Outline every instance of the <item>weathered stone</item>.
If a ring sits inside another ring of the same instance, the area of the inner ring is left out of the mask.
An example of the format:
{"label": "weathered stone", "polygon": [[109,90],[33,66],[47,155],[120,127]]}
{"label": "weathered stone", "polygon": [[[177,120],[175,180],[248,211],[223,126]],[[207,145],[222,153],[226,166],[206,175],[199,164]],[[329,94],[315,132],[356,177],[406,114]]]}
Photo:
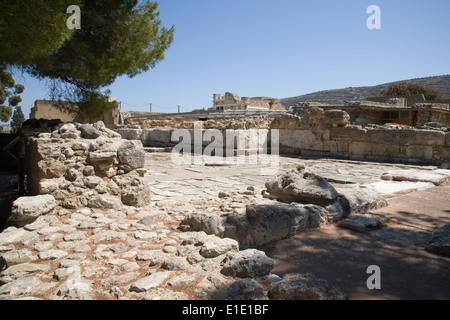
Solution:
{"label": "weathered stone", "polygon": [[300,166],[296,169],[273,177],[266,183],[266,187],[269,193],[277,196],[279,200],[287,203],[296,202],[325,206],[333,203],[337,199],[338,194],[334,187],[323,178],[312,173],[307,172],[304,170],[304,166]]}
{"label": "weathered stone", "polygon": [[122,206],[120,199],[114,196],[104,194],[106,195],[98,195],[94,197],[88,201],[88,205],[90,208],[94,208],[113,209],[118,208]]}
{"label": "weathered stone", "polygon": [[94,176],[88,176],[83,179],[84,185],[89,188],[94,188],[103,181],[100,177]]}
{"label": "weathered stone", "polygon": [[142,207],[146,206],[150,204],[151,198],[151,192],[149,186],[143,184],[138,186],[133,186],[122,190],[122,202],[126,205],[137,207]]}
{"label": "weathered stone", "polygon": [[37,174],[36,174],[38,179],[47,179],[60,178],[64,176],[66,172],[67,168],[64,164],[54,159],[48,158],[46,160],[42,160],[38,162],[36,170],[37,170]]}
{"label": "weathered stone", "polygon": [[7,296],[11,297],[25,295],[30,294],[36,291],[37,287],[43,283],[37,277],[29,277],[18,279],[14,281],[8,283],[0,287],[0,297]]}
{"label": "weathered stone", "polygon": [[181,224],[182,231],[203,231],[209,234],[213,234],[218,236],[222,236],[225,230],[224,223],[224,219],[217,214],[208,212],[192,212],[187,214]]}
{"label": "weathered stone", "polygon": [[6,229],[1,233],[0,234],[0,245],[2,246],[14,243],[18,243],[21,242],[24,237],[29,235],[30,233],[31,232],[25,230],[25,229],[13,227],[10,227]]}
{"label": "weathered stone", "polygon": [[82,124],[84,125],[80,125],[78,129],[79,129],[81,133],[81,137],[87,139],[96,139],[101,136],[101,132],[93,126],[88,124]]}
{"label": "weathered stone", "polygon": [[75,196],[73,197],[69,197],[64,199],[62,205],[64,208],[69,209],[75,209],[86,206],[88,203],[87,199],[83,196]]}
{"label": "weathered stone", "polygon": [[327,281],[316,278],[313,274],[288,274],[283,277],[283,280],[274,284],[272,289],[269,292],[269,298],[272,300],[346,300],[349,298],[338,289],[330,287]]}
{"label": "weathered stone", "polygon": [[194,274],[184,273],[180,275],[175,277],[174,277],[169,280],[168,279],[167,285],[171,287],[186,287],[190,285],[193,281],[197,280],[200,276],[199,274]]}
{"label": "weathered stone", "polygon": [[23,226],[36,220],[39,216],[47,214],[57,207],[58,204],[54,197],[50,195],[37,195],[39,196],[26,197],[22,197],[13,202],[11,211],[11,215],[8,220],[8,223],[18,226]]}
{"label": "weathered stone", "polygon": [[344,217],[354,213],[367,213],[368,211],[384,207],[386,207],[388,204],[387,200],[382,197],[374,192],[370,192],[366,190],[350,188],[340,188],[338,191],[340,196],[339,201],[341,205],[344,210]]}
{"label": "weathered stone", "polygon": [[52,249],[41,252],[38,257],[42,260],[53,260],[61,258],[67,256],[68,254],[67,252],[62,250],[61,250]]}
{"label": "weathered stone", "polygon": [[257,247],[264,244],[294,236],[296,234],[312,229],[318,228],[327,222],[328,212],[322,207],[314,205],[295,205],[280,203],[261,205],[248,205],[246,215],[248,222],[249,233],[252,238],[252,244]]}
{"label": "weathered stone", "polygon": [[264,252],[254,249],[247,249],[247,250],[236,252],[230,251],[227,253],[224,265],[221,271],[222,274],[235,277],[246,278],[264,277],[266,275],[270,273],[274,266],[274,260],[266,256]]}
{"label": "weathered stone", "polygon": [[173,271],[178,271],[187,270],[190,266],[190,265],[186,259],[187,258],[181,257],[170,257],[166,259],[165,259],[161,266],[161,268],[166,270]]}
{"label": "weathered stone", "polygon": [[95,175],[95,168],[93,166],[87,165],[89,166],[85,166],[83,170],[83,175],[86,176],[91,176]]}
{"label": "weathered stone", "polygon": [[[36,242],[36,243],[32,245],[32,249],[38,251],[38,252],[42,252],[50,249],[54,246],[52,242],[50,241],[39,241],[41,242]],[[61,236],[62,238],[62,235]]]}
{"label": "weathered stone", "polygon": [[44,181],[40,181],[39,184],[38,189],[40,194],[50,194],[59,188],[59,182],[54,180],[42,180]]}
{"label": "weathered stone", "polygon": [[131,285],[129,291],[134,292],[145,292],[152,288],[158,287],[160,285],[169,277],[171,273],[169,272],[156,272],[148,276],[143,278],[137,281]]}
{"label": "weathered stone", "polygon": [[138,252],[135,259],[138,261],[147,261],[149,262],[149,266],[153,266],[164,263],[165,260],[167,256],[166,254],[159,250],[145,250]]}
{"label": "weathered stone", "polygon": [[325,207],[325,210],[329,213],[327,214],[328,220],[327,218],[328,222],[336,222],[340,220],[344,217],[345,214],[343,209],[339,201],[337,201],[332,204]]}
{"label": "weathered stone", "polygon": [[262,286],[256,280],[252,279],[244,279],[233,282],[229,287],[227,294],[228,298],[232,300],[268,300],[268,297],[264,294],[264,290]]}
{"label": "weathered stone", "polygon": [[[1,259],[5,265],[9,267],[15,265],[34,261],[37,257],[33,256],[31,251],[27,249],[21,249],[19,250],[14,250],[6,252],[1,254]],[[0,265],[2,264],[0,260]]]}
{"label": "weathered stone", "polygon": [[66,179],[70,181],[74,181],[80,176],[80,172],[74,168],[72,168],[68,170],[65,175]]}
{"label": "weathered stone", "polygon": [[380,227],[388,221],[388,218],[382,215],[378,214],[354,214],[350,216],[350,217],[339,222],[338,226],[359,232],[364,232],[372,230]]}
{"label": "weathered stone", "polygon": [[155,221],[149,217],[145,217],[137,222],[140,224],[149,225],[151,225],[155,224]]}
{"label": "weathered stone", "polygon": [[80,231],[77,231],[67,234],[63,237],[64,241],[77,241],[86,239],[84,232]]}
{"label": "weathered stone", "polygon": [[344,127],[349,124],[350,124],[350,117],[348,113],[342,110],[325,110],[324,113],[324,123],[332,127]]}
{"label": "weathered stone", "polygon": [[50,267],[46,265],[42,264],[30,263],[23,263],[19,264],[13,265],[1,272],[0,283],[4,283],[11,282],[18,279],[30,276],[32,274],[44,272],[50,269]]}
{"label": "weathered stone", "polygon": [[33,223],[28,224],[24,226],[24,229],[30,231],[34,231],[39,229],[44,228],[49,226],[49,223],[42,219],[42,217],[38,217]]}
{"label": "weathered stone", "polygon": [[430,182],[437,186],[445,184],[450,180],[448,175],[435,172],[432,172],[428,170],[392,170],[382,175],[381,178],[383,180],[406,181],[415,182]]}
{"label": "weathered stone", "polygon": [[73,277],[75,278],[70,278],[66,281],[58,288],[57,295],[62,297],[63,300],[94,300],[94,291],[92,288],[92,282],[88,280],[84,279],[80,277]]}
{"label": "weathered stone", "polygon": [[204,243],[200,250],[200,254],[205,257],[208,258],[213,258],[226,253],[231,250],[235,251],[239,250],[239,245],[237,241],[232,239],[226,238],[222,239],[220,238],[216,238],[218,239],[211,240]]}
{"label": "weathered stone", "polygon": [[117,150],[117,153],[120,164],[126,165],[130,169],[129,171],[140,168],[143,168],[145,164],[145,151],[141,141],[137,140],[129,141],[131,140],[124,140]]}
{"label": "weathered stone", "polygon": [[439,228],[435,230],[429,242],[426,246],[425,249],[428,251],[443,254],[447,256],[450,256],[450,224]]}
{"label": "weathered stone", "polygon": [[95,243],[106,241],[124,241],[128,238],[126,233],[109,230],[104,230],[97,233],[95,235],[91,236],[92,241]]}

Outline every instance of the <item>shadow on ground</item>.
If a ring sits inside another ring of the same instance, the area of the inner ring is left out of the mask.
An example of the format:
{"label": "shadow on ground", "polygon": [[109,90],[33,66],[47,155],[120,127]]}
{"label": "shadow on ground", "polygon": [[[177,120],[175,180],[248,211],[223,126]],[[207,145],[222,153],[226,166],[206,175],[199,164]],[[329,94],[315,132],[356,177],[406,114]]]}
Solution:
{"label": "shadow on ground", "polygon": [[[422,249],[431,237],[430,233],[402,226],[392,226],[362,234],[340,228],[335,225],[326,226],[291,238],[267,245],[261,248],[269,256],[275,259],[275,267],[272,272],[281,276],[290,272],[312,273],[344,291],[352,299],[399,299],[403,300],[422,299],[450,299],[450,258],[437,255],[428,252]],[[366,283],[371,274],[367,274],[367,268],[372,265],[378,265],[381,270],[381,290],[368,290]]]}

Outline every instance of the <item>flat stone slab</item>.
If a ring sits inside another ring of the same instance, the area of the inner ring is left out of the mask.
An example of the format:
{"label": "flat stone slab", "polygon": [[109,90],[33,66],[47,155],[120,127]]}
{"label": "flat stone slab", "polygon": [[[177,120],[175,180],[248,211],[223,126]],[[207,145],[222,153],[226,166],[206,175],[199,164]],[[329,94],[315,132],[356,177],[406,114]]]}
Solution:
{"label": "flat stone slab", "polygon": [[340,201],[345,211],[346,211],[350,214],[357,213],[357,214],[369,212],[367,211],[371,210],[385,207],[389,204],[384,198],[377,193],[373,191],[365,189],[351,188],[339,188],[337,190],[341,197]]}
{"label": "flat stone slab", "polygon": [[168,278],[171,273],[169,272],[156,272],[151,275],[143,278],[137,281],[131,285],[129,290],[133,292],[145,292],[152,288],[158,287],[160,285]]}
{"label": "flat stone slab", "polygon": [[437,186],[443,185],[449,181],[449,175],[434,172],[425,170],[394,170],[386,173],[381,176],[381,180],[405,181],[414,182],[428,182],[432,183]]}
{"label": "flat stone slab", "polygon": [[443,254],[447,256],[450,256],[450,224],[449,224],[437,229],[436,229],[432,236],[431,240],[425,248],[427,251],[432,252]]}
{"label": "flat stone slab", "polygon": [[378,228],[382,227],[389,219],[385,216],[380,214],[356,214],[339,222],[338,226],[340,227],[349,229],[358,232],[366,232]]}

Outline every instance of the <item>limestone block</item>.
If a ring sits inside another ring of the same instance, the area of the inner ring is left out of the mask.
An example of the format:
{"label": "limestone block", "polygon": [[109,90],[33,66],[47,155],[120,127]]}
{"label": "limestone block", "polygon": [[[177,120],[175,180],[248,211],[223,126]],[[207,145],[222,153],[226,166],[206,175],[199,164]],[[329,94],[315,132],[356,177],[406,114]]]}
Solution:
{"label": "limestone block", "polygon": [[372,143],[392,143],[404,145],[407,144],[414,144],[415,138],[418,130],[408,129],[397,130],[391,129],[372,129],[367,131],[367,141],[370,141]]}
{"label": "limestone block", "polygon": [[328,110],[324,111],[324,121],[325,125],[332,127],[344,127],[349,124],[350,124],[350,117],[347,112],[346,112],[342,110]]}
{"label": "limestone block", "polygon": [[386,155],[389,157],[398,157],[400,154],[400,146],[396,144],[386,144]]}
{"label": "limestone block", "polygon": [[141,140],[147,142],[155,142],[170,143],[171,141],[172,130],[168,129],[144,129],[141,135]]}
{"label": "limestone block", "polygon": [[115,209],[116,209],[122,206],[120,199],[114,196],[110,195],[98,195],[89,200],[88,205],[91,208]]}
{"label": "limestone block", "polygon": [[55,179],[57,180],[44,180],[39,182],[38,188],[39,194],[50,194],[55,191],[59,188],[59,180]]}
{"label": "limestone block", "polygon": [[366,142],[351,142],[349,146],[349,154],[352,156],[359,156],[370,155],[372,151],[372,146],[373,144]]}
{"label": "limestone block", "polygon": [[279,129],[279,135],[280,147],[289,148],[294,148],[298,147],[297,140],[297,130],[291,129]]}
{"label": "limestone block", "polygon": [[429,242],[426,246],[425,248],[427,251],[434,252],[446,255],[446,256],[450,256],[450,225],[446,225],[442,227],[437,229],[436,229],[431,238]]}
{"label": "limestone block", "polygon": [[13,202],[10,216],[8,222],[15,225],[19,226],[23,226],[36,220],[39,216],[47,214],[57,207],[57,202],[53,196],[49,195],[37,195],[39,196],[26,197],[22,197]]}
{"label": "limestone block", "polygon": [[326,129],[319,129],[315,130],[299,130],[297,133],[298,144],[295,146],[303,150],[324,151],[328,151],[330,147],[329,148],[330,131]]}
{"label": "limestone block", "polygon": [[372,147],[371,154],[375,156],[384,156],[386,154],[387,150],[387,145],[389,144],[373,144]]}
{"label": "limestone block", "polygon": [[408,146],[406,149],[406,156],[409,158],[420,160],[431,160],[433,157],[433,148],[430,146],[412,145],[414,146]]}
{"label": "limestone block", "polygon": [[269,293],[269,298],[272,300],[347,300],[348,298],[345,294],[338,289],[331,287],[326,280],[319,279],[311,274],[288,274],[283,277],[282,281],[275,283]]}
{"label": "limestone block", "polygon": [[81,133],[81,137],[87,139],[96,139],[101,136],[101,132],[92,125],[88,124],[84,124],[79,126],[79,129]]}
{"label": "limestone block", "polygon": [[366,138],[367,130],[363,129],[359,126],[347,126],[345,127],[331,128],[330,131],[330,137],[332,140],[341,141],[353,141],[362,142],[366,141]]}
{"label": "limestone block", "polygon": [[440,157],[441,161],[446,162],[450,161],[450,146],[446,146],[448,147],[443,147],[440,151]]}
{"label": "limestone block", "polygon": [[117,153],[119,164],[126,166],[129,171],[139,168],[143,168],[145,164],[145,151],[143,147],[142,142],[138,140],[124,140],[118,148]]}
{"label": "limestone block", "polygon": [[337,198],[338,194],[334,187],[323,178],[314,174],[305,171],[303,166],[299,165],[296,169],[272,177],[266,182],[265,186],[270,194],[277,196],[278,200],[289,203],[294,202],[315,204],[325,206],[334,202]]}
{"label": "limestone block", "polygon": [[202,249],[201,247],[200,254],[203,256],[207,258],[213,258],[226,253],[231,250],[239,251],[238,250],[239,246],[237,241],[233,239],[226,238],[222,239],[217,237],[218,238],[210,240],[203,244]]}
{"label": "limestone block", "polygon": [[231,276],[235,277],[246,278],[251,278],[264,277],[270,273],[274,266],[274,260],[266,256],[264,252],[254,249],[247,249],[247,250],[236,252],[231,251],[227,253],[227,254],[223,268],[221,271],[222,274]]}
{"label": "limestone block", "polygon": [[315,205],[295,205],[275,202],[274,204],[260,205],[251,205],[247,206],[246,216],[248,221],[248,227],[253,246],[257,247],[275,241],[291,237],[298,233],[317,228],[327,222],[328,212],[322,207]]}
{"label": "limestone block", "polygon": [[122,139],[131,140],[141,140],[143,131],[142,129],[131,129],[125,128],[127,129],[115,129],[115,132],[119,133],[122,137]]}
{"label": "limestone block", "polygon": [[349,149],[349,142],[341,140],[335,141],[331,140],[333,141],[330,141],[330,152],[333,153],[338,153],[342,154],[344,153],[348,153]]}
{"label": "limestone block", "polygon": [[193,212],[187,214],[185,218],[181,223],[181,227],[183,231],[203,231],[209,234],[213,234],[219,236],[223,235],[224,231],[225,231],[224,220],[222,217],[217,214],[208,212]]}
{"label": "limestone block", "polygon": [[151,192],[149,186],[142,184],[143,185],[136,186],[132,186],[122,190],[122,202],[127,205],[132,206],[139,207],[143,207],[149,204],[150,204],[151,198]]}
{"label": "limestone block", "polygon": [[445,144],[446,137],[446,133],[442,131],[430,130],[416,130],[416,134],[414,140],[414,144],[423,145],[436,145],[441,146]]}
{"label": "limestone block", "polygon": [[[66,172],[67,168],[62,162],[49,158],[51,159],[43,160],[39,161],[37,165],[37,178],[40,179],[50,179],[63,177]],[[35,176],[34,173],[33,176]]]}

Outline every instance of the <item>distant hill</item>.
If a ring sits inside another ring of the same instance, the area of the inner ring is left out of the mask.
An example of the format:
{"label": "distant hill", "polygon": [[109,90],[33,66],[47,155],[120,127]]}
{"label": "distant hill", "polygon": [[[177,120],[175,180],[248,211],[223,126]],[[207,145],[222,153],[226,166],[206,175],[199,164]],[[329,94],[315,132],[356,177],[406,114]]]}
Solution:
{"label": "distant hill", "polygon": [[294,105],[299,102],[310,101],[328,104],[344,104],[345,101],[358,100],[362,100],[368,97],[378,96],[383,91],[393,84],[403,82],[408,82],[425,86],[440,93],[442,99],[450,99],[450,75],[443,75],[441,76],[437,76],[392,82],[375,86],[361,87],[353,87],[342,89],[328,90],[316,92],[300,96],[282,99],[281,98],[281,103],[287,108]]}

